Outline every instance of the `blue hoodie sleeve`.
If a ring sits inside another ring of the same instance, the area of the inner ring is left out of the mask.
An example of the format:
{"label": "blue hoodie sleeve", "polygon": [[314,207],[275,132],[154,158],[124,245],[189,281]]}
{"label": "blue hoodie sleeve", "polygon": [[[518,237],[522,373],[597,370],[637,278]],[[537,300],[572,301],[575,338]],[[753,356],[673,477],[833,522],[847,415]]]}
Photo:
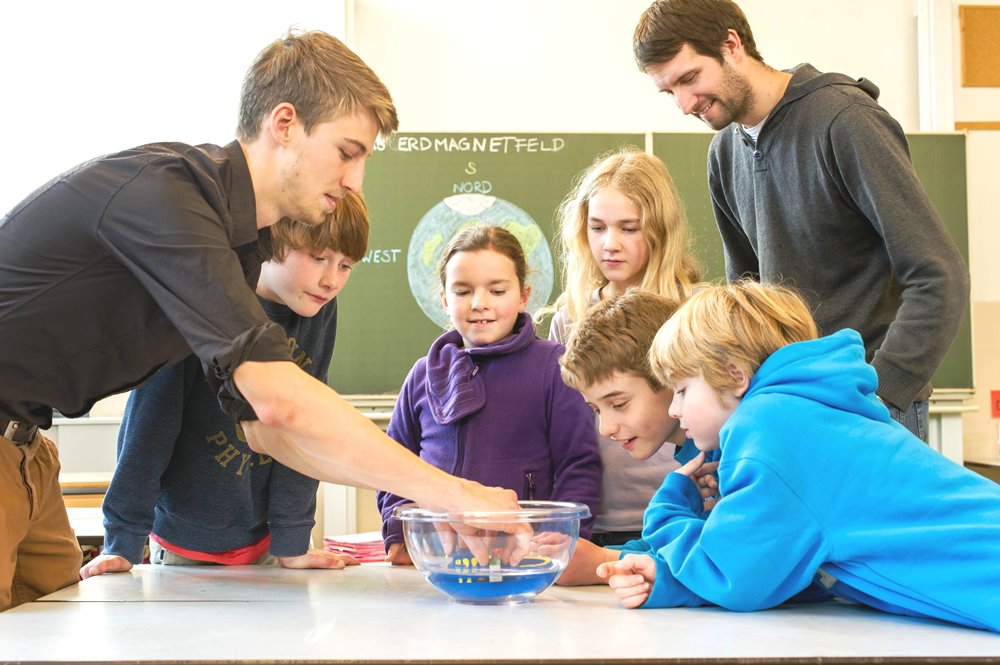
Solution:
{"label": "blue hoodie sleeve", "polygon": [[142,562],[145,541],[153,526],[155,506],[159,498],[162,478],[171,461],[182,425],[185,406],[197,379],[201,376],[200,363],[193,355],[186,360],[161,370],[147,383],[133,390],[129,397],[119,431],[117,465],[103,503],[105,542],[103,553],[121,556],[135,564]]}
{"label": "blue hoodie sleeve", "polygon": [[[387,430],[388,436],[407,448],[416,455],[420,455],[421,431],[415,411],[414,391],[418,382],[417,375],[423,377],[423,373],[418,371],[422,361],[418,361],[406,378],[397,398]],[[376,494],[377,505],[382,518],[382,533],[386,552],[391,544],[404,542],[401,523],[391,515],[397,506],[411,503],[411,500],[389,492],[379,490]]]}
{"label": "blue hoodie sleeve", "polygon": [[753,460],[739,459],[720,465],[720,477],[727,479],[721,498],[706,519],[698,515],[702,498],[693,483],[681,474],[671,473],[649,507],[644,522],[644,538],[662,545],[655,547],[658,563],[657,578],[649,598],[643,607],[690,605],[695,598],[733,610],[748,611],[772,607],[788,599],[809,585],[827,553],[825,533],[817,520],[782,479],[764,464]]}

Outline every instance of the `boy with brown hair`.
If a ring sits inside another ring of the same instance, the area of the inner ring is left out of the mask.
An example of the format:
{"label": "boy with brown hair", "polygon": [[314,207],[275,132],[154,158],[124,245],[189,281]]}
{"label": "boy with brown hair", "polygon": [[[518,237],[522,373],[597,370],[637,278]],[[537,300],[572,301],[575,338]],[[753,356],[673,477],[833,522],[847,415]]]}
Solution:
{"label": "boy with brown hair", "polygon": [[[239,424],[223,413],[195,355],[186,360],[164,369],[130,395],[119,434],[117,467],[103,503],[106,534],[104,552],[81,569],[82,578],[109,572],[124,572],[143,560],[144,544],[149,536],[150,563],[176,565],[215,564],[265,564],[293,568],[338,568],[359,563],[351,557],[310,547],[318,482],[265,455],[253,453]],[[337,296],[347,284],[354,264],[366,255],[370,219],[362,195],[347,193],[321,225],[311,225],[285,218],[271,228],[272,258],[262,265],[256,292],[269,319],[283,327],[295,364],[325,384],[334,346],[338,317]]]}
{"label": "boy with brown hair", "polygon": [[[819,339],[808,305],[790,289],[748,281],[702,288],[683,304],[656,336],[649,356],[654,376],[674,391],[670,413],[702,452],[668,477],[646,512],[643,535],[665,544],[648,555],[630,555],[598,567],[627,608],[714,605],[742,612],[779,605],[815,581],[839,597],[898,614],[943,620],[1000,632],[1000,578],[995,571],[1000,555],[1000,486],[935,453],[893,418],[876,395],[876,371],[866,362],[862,336],[849,328]],[[707,454],[718,451],[719,499],[709,515],[702,514],[699,487],[687,479],[697,476]]]}
{"label": "boy with brown hair", "polygon": [[681,447],[685,441],[675,418],[664,417],[660,422],[652,422],[648,414],[659,411],[665,415],[673,394],[653,375],[648,358],[648,350],[658,329],[678,307],[675,300],[633,288],[616,298],[603,301],[592,307],[573,329],[560,362],[564,382],[582,393],[587,402],[599,417],[599,433],[617,442],[633,457],[640,460],[649,459],[667,440]]}
{"label": "boy with brown hair", "polygon": [[[598,417],[600,434],[617,442],[635,460],[648,460],[667,442],[677,445],[676,460],[682,464],[697,453],[691,442],[686,440],[677,420],[667,413],[673,392],[652,372],[648,357],[648,351],[657,332],[677,308],[677,301],[635,287],[616,298],[602,301],[588,310],[584,318],[574,326],[561,361],[563,381],[581,393]],[[646,539],[645,524],[642,539],[631,541],[619,547],[600,547],[584,539],[578,540],[577,549],[567,569],[558,582],[563,585],[596,584],[604,581],[596,576],[596,564],[618,559],[622,552],[644,552],[654,550],[657,544]],[[697,479],[707,498],[715,494],[715,483],[710,462],[704,466]],[[703,507],[711,508],[710,498]]]}

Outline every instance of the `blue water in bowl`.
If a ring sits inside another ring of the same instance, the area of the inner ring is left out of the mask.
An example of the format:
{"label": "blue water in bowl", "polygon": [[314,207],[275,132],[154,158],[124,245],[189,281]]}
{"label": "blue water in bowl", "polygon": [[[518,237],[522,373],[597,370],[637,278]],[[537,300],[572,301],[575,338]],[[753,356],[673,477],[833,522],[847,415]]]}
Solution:
{"label": "blue water in bowl", "polygon": [[500,604],[526,601],[550,586],[562,571],[562,566],[544,557],[526,557],[516,566],[489,567],[481,565],[467,552],[459,552],[452,556],[448,568],[431,571],[426,577],[432,584],[458,602],[477,604]]}

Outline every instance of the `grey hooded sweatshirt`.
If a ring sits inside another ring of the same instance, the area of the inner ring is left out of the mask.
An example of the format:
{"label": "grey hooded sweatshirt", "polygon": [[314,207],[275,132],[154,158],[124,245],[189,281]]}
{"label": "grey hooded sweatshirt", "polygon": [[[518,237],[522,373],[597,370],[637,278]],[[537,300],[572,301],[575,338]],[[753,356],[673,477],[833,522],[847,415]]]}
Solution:
{"label": "grey hooded sweatshirt", "polygon": [[876,102],[880,90],[870,81],[820,71],[804,63],[792,69],[790,85],[765,122],[755,143],[736,122],[722,130],[712,140],[708,158],[710,193],[725,252],[727,278],[732,281],[743,276],[794,287],[808,300],[822,335],[851,327],[862,334],[868,359],[878,372],[878,397],[902,410],[930,396],[930,381],[954,337],[969,298],[969,270],[913,170],[903,128]]}

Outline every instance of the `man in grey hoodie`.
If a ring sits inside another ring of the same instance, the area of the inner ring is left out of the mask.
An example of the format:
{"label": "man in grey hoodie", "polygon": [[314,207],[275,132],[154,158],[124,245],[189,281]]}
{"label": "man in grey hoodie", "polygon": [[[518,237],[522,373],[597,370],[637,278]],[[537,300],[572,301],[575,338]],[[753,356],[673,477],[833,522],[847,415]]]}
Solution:
{"label": "man in grey hoodie", "polygon": [[967,267],[914,172],[902,127],[876,102],[880,90],[870,81],[819,71],[806,63],[784,72],[764,64],[743,11],[730,0],[658,0],[644,12],[634,33],[633,46],[638,67],[651,77],[658,89],[671,95],[683,113],[696,116],[717,131],[708,155],[709,184],[713,207],[724,248],[727,278],[731,281],[744,276],[794,287],[808,300],[823,334],[851,327],[863,336],[868,360],[878,372],[878,394],[894,418],[927,441],[930,382],[956,332],[969,298],[969,276]]}

